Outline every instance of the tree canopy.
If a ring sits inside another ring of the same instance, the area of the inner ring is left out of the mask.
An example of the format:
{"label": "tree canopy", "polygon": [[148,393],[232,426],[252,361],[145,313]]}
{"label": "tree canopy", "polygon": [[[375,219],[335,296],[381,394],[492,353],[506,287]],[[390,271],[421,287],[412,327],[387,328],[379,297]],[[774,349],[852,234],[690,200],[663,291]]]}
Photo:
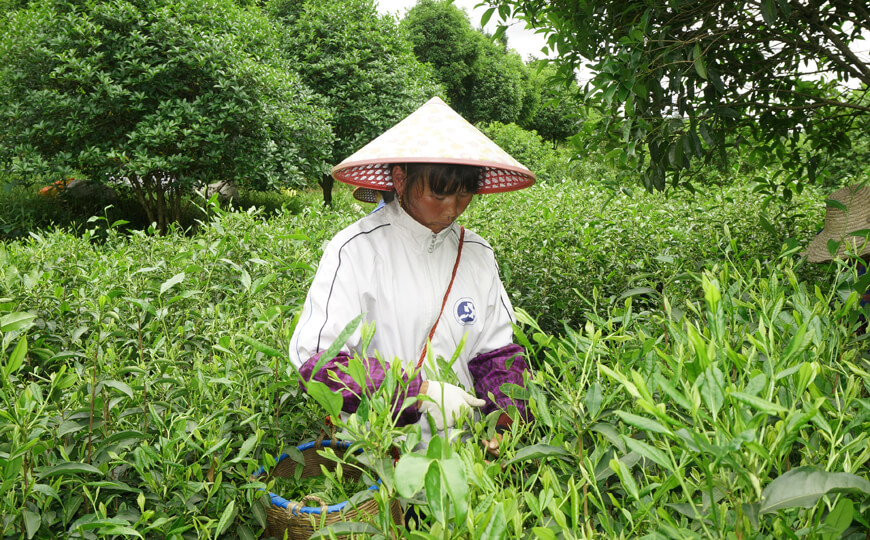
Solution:
{"label": "tree canopy", "polygon": [[430,64],[444,87],[449,103],[455,110],[472,123],[490,121],[523,123],[531,118],[538,107],[540,92],[531,81],[529,70],[517,53],[507,50],[505,42],[496,40],[474,29],[465,13],[448,0],[420,0],[400,23],[407,29],[415,54],[420,61]]}
{"label": "tree canopy", "polygon": [[[305,82],[318,94],[324,96],[332,113],[331,125],[336,136],[334,142],[327,150],[332,164],[336,164],[398,122],[434,95],[443,93],[428,67],[417,60],[405,35],[391,16],[378,14],[373,0],[339,0],[326,3],[315,1],[296,3],[279,0],[270,6],[275,16],[283,21],[284,29],[281,47]],[[331,201],[332,176],[325,174],[321,177],[326,204]]]}
{"label": "tree canopy", "polygon": [[328,114],[319,99],[304,85],[273,46],[278,39],[266,17],[220,0],[91,0],[87,2],[48,0],[9,15],[0,51],[0,150],[18,173],[68,176],[77,171],[100,183],[111,177],[129,179],[153,222],[162,230],[178,216],[181,194],[197,183],[228,179],[252,186],[296,185],[325,170],[327,149],[332,139]]}
{"label": "tree canopy", "polygon": [[668,178],[675,184],[687,183],[698,166],[743,142],[751,142],[753,157],[760,165],[775,160],[789,173],[776,182],[786,195],[814,178],[825,157],[847,150],[856,120],[870,112],[866,94],[870,79],[870,65],[857,46],[870,30],[870,12],[864,0],[753,0],[649,1],[549,2],[542,0],[490,0],[489,18],[496,10],[503,19],[513,15],[546,32],[549,47],[559,54],[555,61],[562,79],[571,81],[585,64],[595,73],[588,87],[588,103],[604,113],[600,131],[617,146],[611,154],[622,165],[642,173],[643,184],[649,189],[664,189]]}

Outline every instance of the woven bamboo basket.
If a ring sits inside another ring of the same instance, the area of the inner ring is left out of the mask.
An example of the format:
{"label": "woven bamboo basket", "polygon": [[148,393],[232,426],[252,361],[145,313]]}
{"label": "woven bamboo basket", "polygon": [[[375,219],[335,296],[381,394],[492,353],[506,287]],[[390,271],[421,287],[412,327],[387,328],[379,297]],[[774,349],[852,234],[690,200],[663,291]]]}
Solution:
{"label": "woven bamboo basket", "polygon": [[[267,535],[277,538],[283,538],[286,532],[288,540],[308,540],[315,531],[341,521],[365,521],[373,519],[379,512],[377,502],[370,498],[354,506],[348,500],[331,505],[315,496],[306,496],[297,501],[288,500],[274,493],[269,493],[269,503],[267,507]],[[317,452],[322,448],[331,447],[337,456],[343,456],[351,443],[332,440],[305,443],[296,447],[304,456],[304,463],[301,475],[305,478],[321,475],[321,464],[329,471],[334,470],[336,463],[321,456]],[[286,454],[282,454],[271,472],[272,477],[292,477],[298,464]],[[396,500],[391,500],[390,509],[394,523],[404,525],[404,516],[400,503]],[[353,479],[357,479],[363,474],[360,468],[344,466],[344,475]],[[256,476],[267,474],[262,467]],[[379,486],[373,485],[369,490],[377,490]],[[317,506],[307,506],[312,500]]]}

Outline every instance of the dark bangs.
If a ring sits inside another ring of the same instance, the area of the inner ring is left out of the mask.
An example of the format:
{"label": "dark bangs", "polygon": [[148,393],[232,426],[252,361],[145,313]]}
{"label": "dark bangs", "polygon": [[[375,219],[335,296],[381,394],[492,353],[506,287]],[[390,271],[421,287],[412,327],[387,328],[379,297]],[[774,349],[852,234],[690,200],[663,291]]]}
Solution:
{"label": "dark bangs", "polygon": [[419,164],[411,163],[404,166],[407,180],[407,187],[415,189],[422,189],[427,181],[431,191],[437,195],[452,195],[458,193],[476,193],[479,187],[482,171],[481,167],[466,165],[440,164]]}

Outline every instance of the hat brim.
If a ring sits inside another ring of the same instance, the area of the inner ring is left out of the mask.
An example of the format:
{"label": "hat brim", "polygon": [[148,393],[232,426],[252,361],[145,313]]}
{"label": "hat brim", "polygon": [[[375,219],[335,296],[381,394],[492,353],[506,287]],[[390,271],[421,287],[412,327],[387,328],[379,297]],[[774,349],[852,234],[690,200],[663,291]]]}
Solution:
{"label": "hat brim", "polygon": [[[860,257],[870,254],[870,241],[862,236],[856,236],[846,235],[845,237],[819,233],[809,244],[804,254],[807,256],[807,260],[814,263],[827,262],[837,258],[843,258],[848,250],[850,254]],[[832,255],[827,243],[832,240],[840,243],[837,251]]]}
{"label": "hat brim", "polygon": [[392,170],[392,165],[412,163],[436,163],[452,165],[467,165],[481,167],[483,171],[477,193],[482,194],[514,191],[528,187],[536,183],[535,175],[523,167],[512,167],[492,162],[463,159],[451,159],[436,157],[422,157],[409,159],[405,158],[364,160],[357,162],[346,162],[334,167],[331,172],[334,178],[340,181],[354,186],[382,191],[393,191]]}

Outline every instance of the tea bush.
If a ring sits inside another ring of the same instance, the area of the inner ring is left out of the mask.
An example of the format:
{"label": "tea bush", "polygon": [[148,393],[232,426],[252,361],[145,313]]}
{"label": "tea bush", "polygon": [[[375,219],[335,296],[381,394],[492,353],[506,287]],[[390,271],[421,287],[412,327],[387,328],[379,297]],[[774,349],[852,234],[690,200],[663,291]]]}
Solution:
{"label": "tea bush", "polygon": [[[0,240],[18,239],[41,229],[61,228],[75,234],[80,234],[88,228],[89,220],[96,216],[126,231],[147,229],[150,223],[145,212],[129,190],[118,188],[118,199],[111,202],[89,200],[58,195],[54,196],[43,196],[38,193],[44,185],[20,185],[10,180],[3,181],[0,176],[0,205],[6,209],[0,217]],[[286,210],[293,213],[300,212],[306,198],[293,191],[262,191],[241,189],[234,208],[246,211],[254,209],[266,215],[273,215]],[[201,221],[207,220],[209,207],[206,200],[197,194],[183,197],[181,205],[182,211],[175,230],[195,231]],[[97,229],[96,234],[103,234]],[[302,192],[307,196],[310,192]]]}
{"label": "tea bush", "polygon": [[526,130],[514,123],[506,124],[494,121],[477,123],[476,127],[518,161],[528,168],[536,173],[538,182],[548,183],[553,182],[562,182],[569,177],[568,170],[565,166],[568,153],[555,148],[534,131]]}
{"label": "tea bush", "polygon": [[[673,299],[674,306],[699,295],[698,285],[686,275],[726,258],[742,261],[757,259],[769,261],[777,257],[784,243],[803,245],[821,228],[823,194],[809,189],[790,207],[771,202],[766,208],[752,186],[742,183],[715,189],[697,197],[684,193],[662,194],[627,190],[611,191],[598,187],[594,178],[568,186],[539,184],[527,190],[476,199],[464,217],[466,226],[479,232],[493,245],[505,285],[515,305],[528,309],[548,332],[558,333],[564,323],[571,327],[582,326],[585,309],[595,310],[633,296],[637,305],[659,305],[662,294]],[[765,228],[760,223],[764,215],[773,224]],[[821,269],[805,268],[807,276]]]}
{"label": "tea bush", "polygon": [[[695,196],[604,191],[583,180],[475,200],[462,222],[492,242],[519,319],[516,336],[536,366],[525,389],[507,389],[529,399],[537,420],[515,426],[496,461],[473,441],[492,433],[494,417],[465,427],[450,443],[437,438],[421,452],[413,429],[396,427],[388,413],[396,385],[385,385],[340,425],[383,482],[374,495],[383,511],[373,522],[334,525],[330,532],[355,531],[378,537],[408,533],[391,522],[386,508],[392,498],[414,502],[418,516],[413,538],[669,538],[839,538],[862,538],[869,526],[870,366],[851,284],[858,278],[846,265],[805,265],[797,252],[819,227],[822,197],[807,190],[791,207],[765,206],[746,184]],[[59,229],[36,230],[0,244],[0,534],[3,538],[217,538],[257,538],[264,529],[263,482],[250,476],[285,449],[316,437],[335,404],[327,394],[302,392],[286,358],[286,344],[324,243],[338,230],[366,213],[342,188],[333,209],[322,209],[318,192],[295,193],[297,205],[232,212],[214,208],[195,231],[122,230],[106,217],[94,219],[76,234]],[[399,463],[388,456],[391,441],[401,447]]]}

